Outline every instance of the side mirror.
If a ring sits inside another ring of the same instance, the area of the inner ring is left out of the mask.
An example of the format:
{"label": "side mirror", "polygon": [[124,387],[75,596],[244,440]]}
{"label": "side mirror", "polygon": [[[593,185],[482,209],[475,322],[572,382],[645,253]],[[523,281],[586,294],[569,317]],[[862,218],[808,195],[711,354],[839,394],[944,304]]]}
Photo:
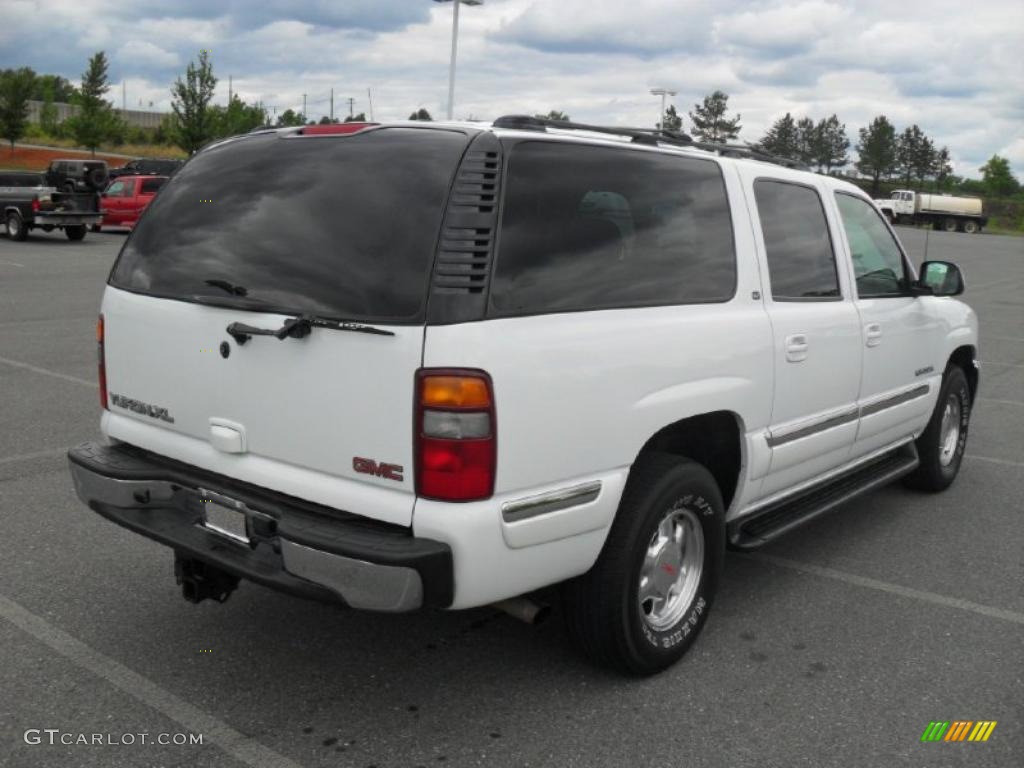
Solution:
{"label": "side mirror", "polygon": [[930,289],[930,294],[938,296],[954,296],[961,295],[965,289],[962,273],[956,265],[949,262],[939,261],[926,261],[921,264],[918,285],[926,289]]}

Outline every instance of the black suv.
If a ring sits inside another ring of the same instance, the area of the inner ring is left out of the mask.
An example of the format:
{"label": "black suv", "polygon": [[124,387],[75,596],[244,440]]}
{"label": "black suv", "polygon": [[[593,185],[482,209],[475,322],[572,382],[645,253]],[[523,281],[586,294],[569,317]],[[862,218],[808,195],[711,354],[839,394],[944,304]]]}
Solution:
{"label": "black suv", "polygon": [[110,179],[128,175],[149,175],[172,176],[181,166],[184,161],[172,159],[137,159],[130,161],[120,168],[111,169],[109,173]]}
{"label": "black suv", "polygon": [[46,185],[66,192],[89,191],[102,191],[108,181],[108,167],[106,161],[96,160],[60,159],[51,162],[45,174]]}

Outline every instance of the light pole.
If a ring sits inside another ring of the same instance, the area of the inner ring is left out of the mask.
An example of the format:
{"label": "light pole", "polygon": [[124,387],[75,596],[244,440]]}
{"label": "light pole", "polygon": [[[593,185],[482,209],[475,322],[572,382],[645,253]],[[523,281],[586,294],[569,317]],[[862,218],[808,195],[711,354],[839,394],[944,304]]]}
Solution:
{"label": "light pole", "polygon": [[666,96],[675,96],[677,92],[675,91],[662,88],[655,88],[650,90],[651,95],[661,96],[661,103],[660,122],[659,126],[663,131],[665,128],[665,124],[666,108],[665,104]]}
{"label": "light pole", "polygon": [[478,6],[483,4],[483,0],[433,0],[438,3],[449,2],[454,2],[450,68],[449,75],[449,86],[447,112],[447,120],[453,120],[454,93],[457,49],[459,15],[459,5],[464,4],[471,6]]}

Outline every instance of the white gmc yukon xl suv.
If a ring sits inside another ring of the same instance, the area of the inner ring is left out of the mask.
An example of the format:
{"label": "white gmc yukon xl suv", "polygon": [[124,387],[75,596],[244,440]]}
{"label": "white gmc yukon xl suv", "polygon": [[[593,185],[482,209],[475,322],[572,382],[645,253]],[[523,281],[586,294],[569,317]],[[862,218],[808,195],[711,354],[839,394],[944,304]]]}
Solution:
{"label": "white gmc yukon xl suv", "polygon": [[683,655],[708,619],[728,546],[754,548],[863,492],[899,478],[927,492],[950,485],[961,463],[977,381],[977,316],[959,299],[963,278],[954,264],[927,261],[918,272],[870,198],[848,183],[771,163],[749,151],[704,146],[672,134],[509,117],[488,124],[355,124],[267,130],[214,143],[187,162],[149,207],[112,268],[98,323],[102,439],[69,451],[71,473],[80,498],[103,517],[171,548],[185,598],[225,600],[241,578],[298,595],[368,610],[461,609],[494,604],[525,614],[538,605],[529,593],[558,584],[570,637],[593,660],[638,675],[662,670]]}

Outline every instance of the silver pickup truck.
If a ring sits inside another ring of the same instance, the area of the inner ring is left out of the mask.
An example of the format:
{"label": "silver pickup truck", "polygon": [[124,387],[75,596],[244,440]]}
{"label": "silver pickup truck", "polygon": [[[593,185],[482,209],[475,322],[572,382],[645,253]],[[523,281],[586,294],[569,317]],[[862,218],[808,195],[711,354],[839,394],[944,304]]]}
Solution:
{"label": "silver pickup truck", "polygon": [[38,228],[48,232],[57,229],[63,229],[69,240],[78,241],[85,237],[89,227],[101,223],[100,197],[98,192],[62,192],[52,187],[46,186],[43,174],[24,172],[0,172],[0,203],[2,207],[5,230],[10,239],[18,241],[25,240],[30,230]]}

